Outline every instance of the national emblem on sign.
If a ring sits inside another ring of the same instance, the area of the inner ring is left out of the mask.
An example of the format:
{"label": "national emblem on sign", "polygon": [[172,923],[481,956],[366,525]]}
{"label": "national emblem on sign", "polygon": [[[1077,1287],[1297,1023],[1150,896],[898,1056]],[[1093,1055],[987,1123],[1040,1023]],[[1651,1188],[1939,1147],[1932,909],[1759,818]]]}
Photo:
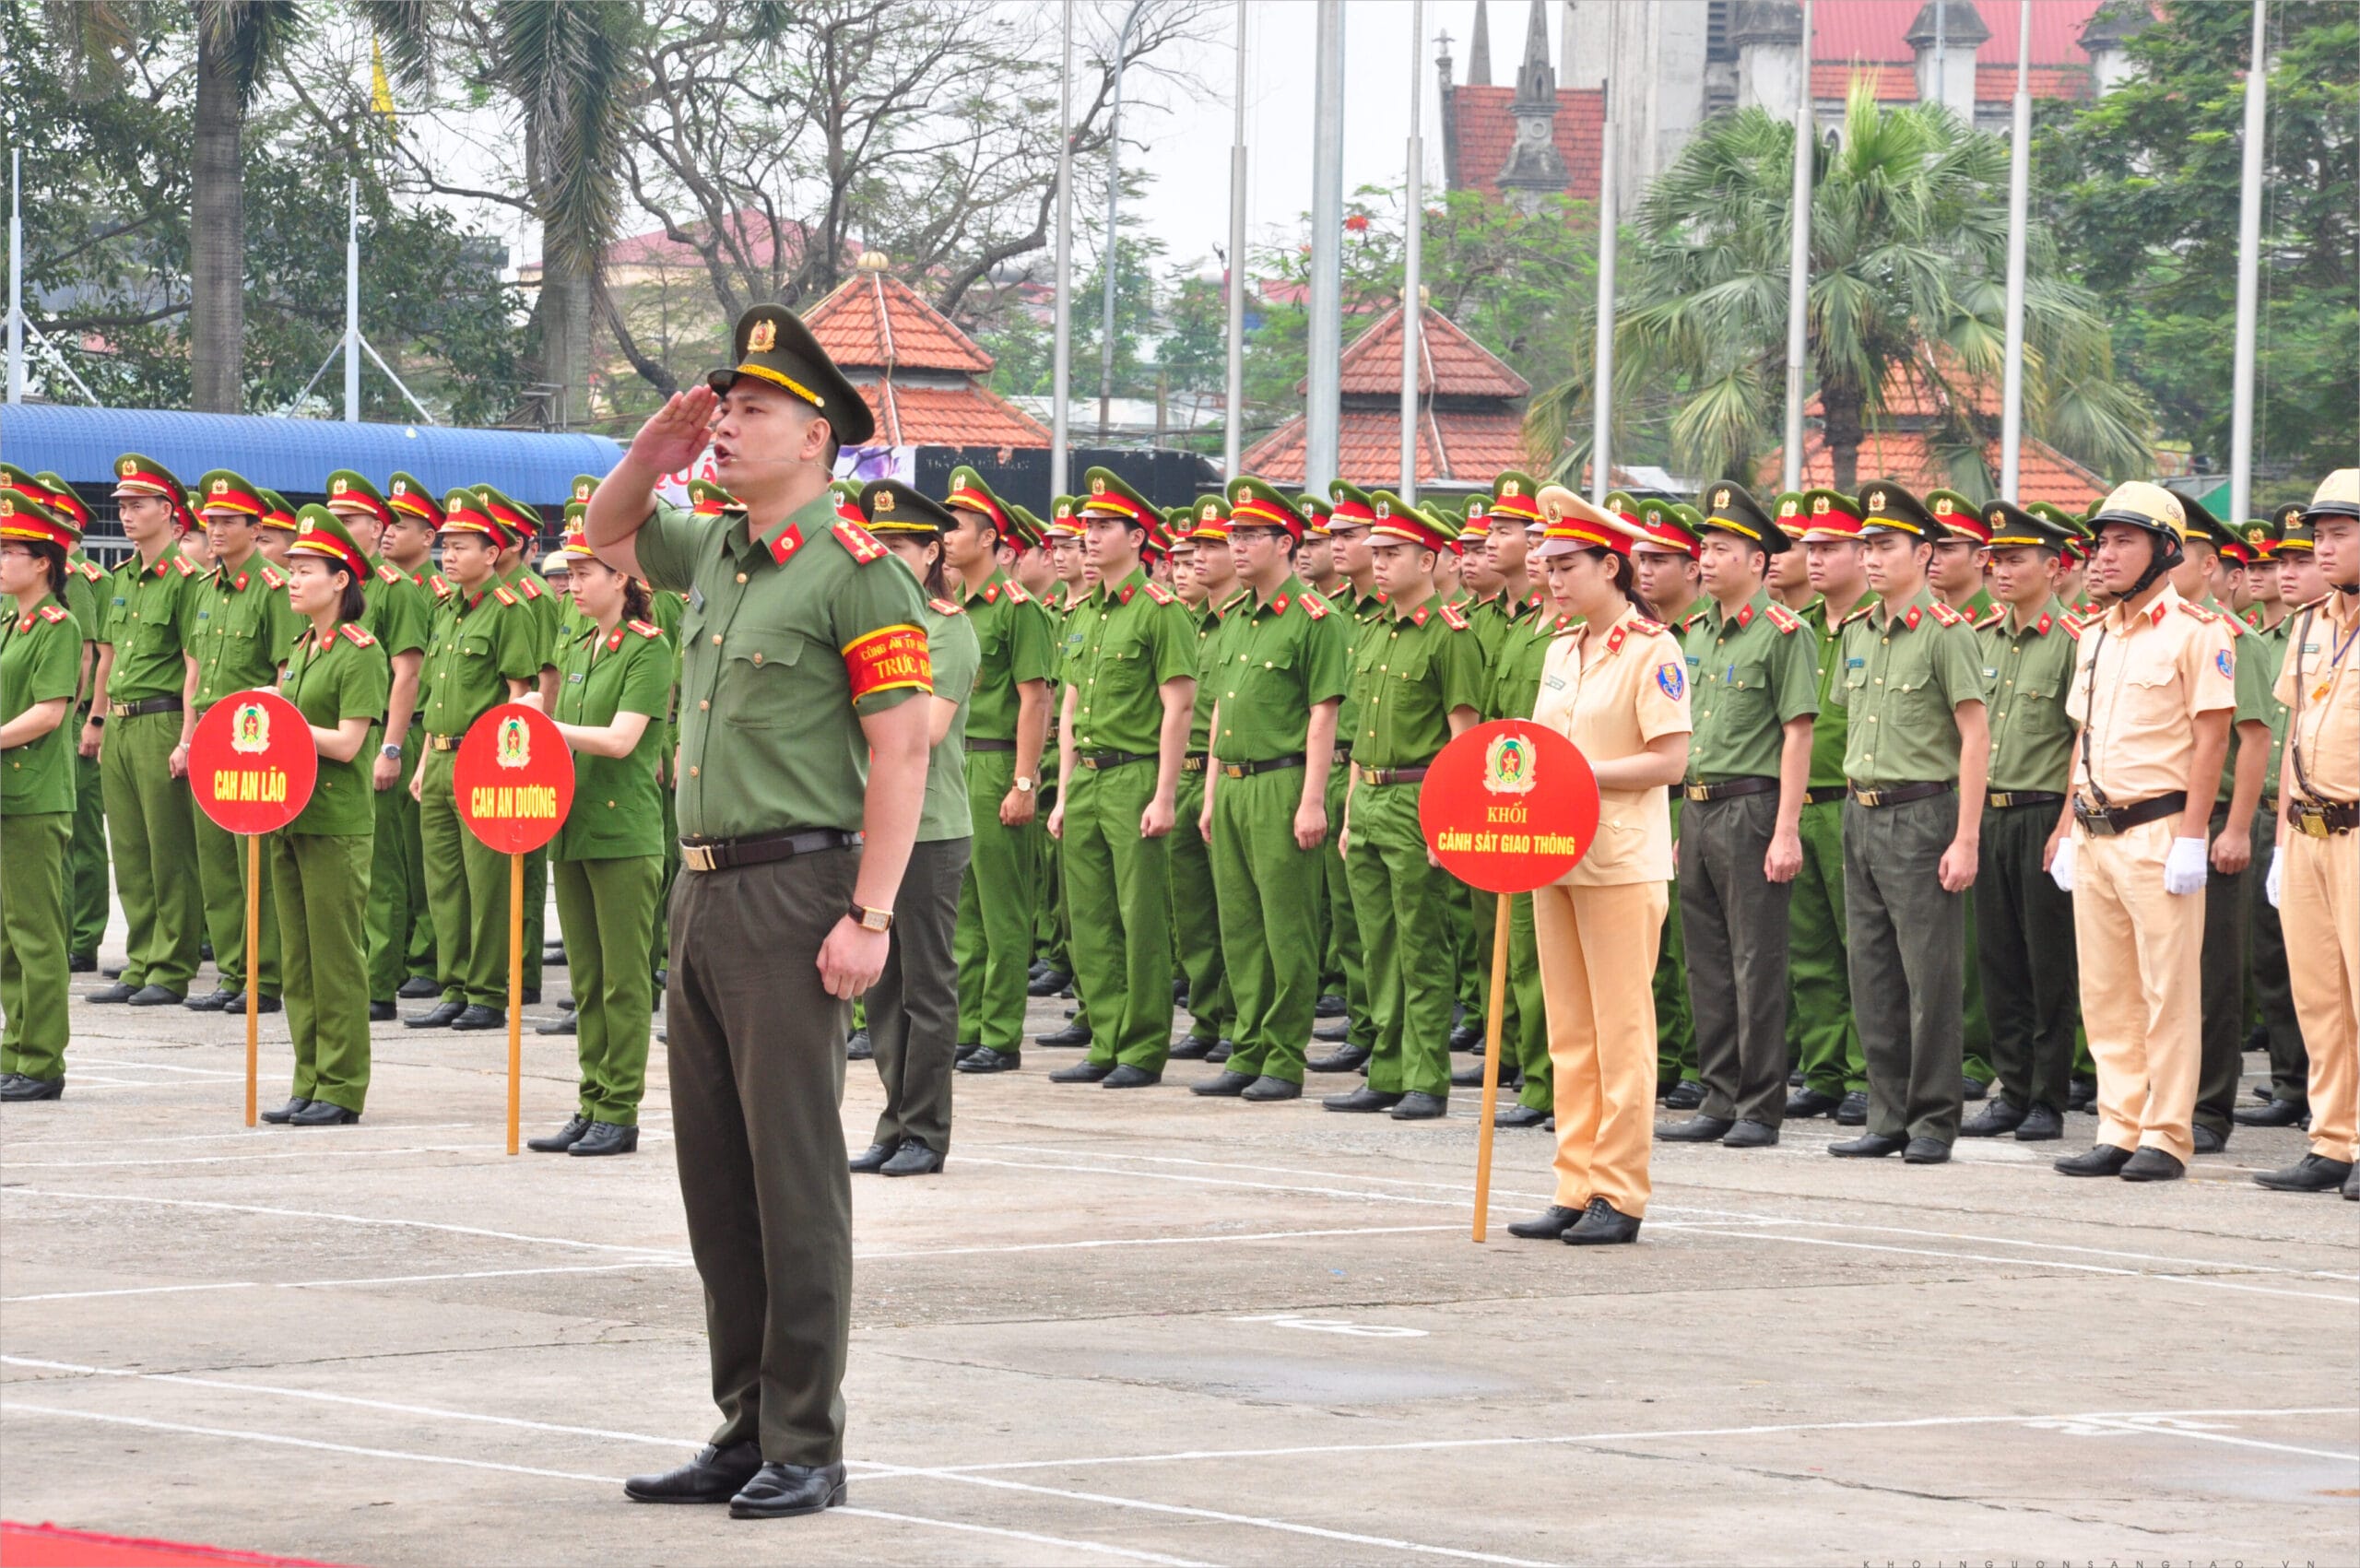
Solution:
{"label": "national emblem on sign", "polygon": [[1534,753],[1529,743],[1518,736],[1503,735],[1494,738],[1486,749],[1483,780],[1484,787],[1492,793],[1502,795],[1523,795],[1536,787],[1537,780]]}
{"label": "national emblem on sign", "polygon": [[776,337],[776,324],[773,320],[764,319],[757,322],[749,332],[747,348],[749,352],[769,352],[774,348]]}
{"label": "national emblem on sign", "polygon": [[235,714],[230,743],[233,751],[242,754],[257,754],[268,750],[269,715],[265,706],[258,702],[250,702],[240,706]]}
{"label": "national emblem on sign", "polygon": [[502,769],[520,769],[528,765],[530,758],[530,731],[524,718],[512,716],[502,723],[499,733],[495,761]]}

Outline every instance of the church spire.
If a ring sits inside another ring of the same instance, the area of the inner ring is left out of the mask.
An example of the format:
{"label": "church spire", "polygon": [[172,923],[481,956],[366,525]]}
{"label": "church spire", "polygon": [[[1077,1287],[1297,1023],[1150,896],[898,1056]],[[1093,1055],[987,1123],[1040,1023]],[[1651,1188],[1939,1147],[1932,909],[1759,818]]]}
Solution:
{"label": "church spire", "polygon": [[1467,86],[1492,86],[1490,40],[1486,0],[1477,0],[1470,48]]}
{"label": "church spire", "polygon": [[1528,213],[1535,210],[1545,197],[1565,194],[1572,177],[1555,144],[1555,124],[1559,105],[1555,77],[1550,62],[1545,0],[1531,0],[1526,48],[1510,112],[1515,121],[1514,137],[1506,161],[1496,180],[1510,202]]}

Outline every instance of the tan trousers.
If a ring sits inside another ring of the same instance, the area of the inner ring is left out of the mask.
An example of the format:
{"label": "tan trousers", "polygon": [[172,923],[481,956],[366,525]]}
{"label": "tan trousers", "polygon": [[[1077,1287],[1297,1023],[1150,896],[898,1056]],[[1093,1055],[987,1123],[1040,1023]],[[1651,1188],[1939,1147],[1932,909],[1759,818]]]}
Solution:
{"label": "tan trousers", "polygon": [[1670,899],[1665,883],[1648,882],[1603,887],[1543,887],[1532,896],[1552,1065],[1558,1144],[1556,1203],[1575,1209],[1600,1197],[1625,1216],[1643,1219],[1650,1191],[1649,1171],[1658,1047],[1653,984],[1658,946]]}
{"label": "tan trousers", "polygon": [[2280,910],[2293,996],[2309,1060],[2310,1149],[2320,1157],[2351,1163],[2355,1156],[2355,1120],[2360,1118],[2360,833],[2348,832],[2321,839],[2293,831],[2286,840]]}
{"label": "tan trousers", "polygon": [[2155,1147],[2186,1163],[2193,1154],[2191,1126],[2201,1067],[2201,957],[2205,900],[2203,891],[2177,896],[2165,891],[2163,871],[2174,834],[2177,818],[2140,825],[2116,837],[2093,837],[2077,826],[2073,902],[2083,1026],[2097,1069],[2098,1141],[2119,1148]]}

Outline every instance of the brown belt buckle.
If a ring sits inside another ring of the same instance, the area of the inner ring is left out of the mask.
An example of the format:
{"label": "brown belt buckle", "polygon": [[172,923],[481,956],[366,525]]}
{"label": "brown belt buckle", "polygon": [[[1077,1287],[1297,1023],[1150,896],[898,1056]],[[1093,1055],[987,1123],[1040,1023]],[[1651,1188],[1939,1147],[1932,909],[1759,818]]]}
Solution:
{"label": "brown belt buckle", "polygon": [[2331,836],[2325,811],[2305,806],[2295,808],[2295,814],[2305,835],[2319,839],[2324,839]]}
{"label": "brown belt buckle", "polygon": [[1874,808],[1882,806],[1882,792],[1874,790],[1857,790],[1853,792],[1854,802],[1863,807]]}
{"label": "brown belt buckle", "polygon": [[1711,786],[1700,784],[1683,785],[1683,792],[1686,799],[1693,802],[1704,802],[1711,799]]}
{"label": "brown belt buckle", "polygon": [[110,702],[109,707],[110,716],[120,719],[131,716],[131,704]]}
{"label": "brown belt buckle", "polygon": [[702,872],[710,872],[718,868],[714,847],[710,845],[684,843],[681,846],[682,864],[691,869]]}
{"label": "brown belt buckle", "polygon": [[1086,769],[1096,771],[1100,769],[1102,765],[1098,760],[1093,757],[1084,756],[1077,756],[1077,761]]}
{"label": "brown belt buckle", "polygon": [[1230,763],[1221,765],[1221,772],[1224,776],[1235,779],[1245,776],[1244,764]]}

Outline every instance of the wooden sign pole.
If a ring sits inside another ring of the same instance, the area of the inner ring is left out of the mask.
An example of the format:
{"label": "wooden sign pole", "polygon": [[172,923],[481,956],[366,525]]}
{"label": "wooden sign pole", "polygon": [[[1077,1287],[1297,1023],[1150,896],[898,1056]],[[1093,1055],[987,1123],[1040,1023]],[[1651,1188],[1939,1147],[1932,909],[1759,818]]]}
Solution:
{"label": "wooden sign pole", "polygon": [[259,927],[260,879],[262,874],[261,834],[248,834],[245,924],[245,957],[246,968],[244,996],[246,1056],[245,1124],[251,1128],[257,1125],[259,964],[260,961]]}
{"label": "wooden sign pole", "polygon": [[1484,1074],[1479,1128],[1479,1154],[1472,1240],[1481,1244],[1486,1238],[1504,1016],[1504,995],[1507,982],[1512,894],[1496,895],[1496,914],[1488,1003]]}
{"label": "wooden sign pole", "polygon": [[511,853],[511,916],[509,925],[510,960],[508,984],[508,1074],[507,1152],[513,1156],[519,1153],[521,1099],[521,1051],[522,955],[525,892],[525,856],[520,853]]}

